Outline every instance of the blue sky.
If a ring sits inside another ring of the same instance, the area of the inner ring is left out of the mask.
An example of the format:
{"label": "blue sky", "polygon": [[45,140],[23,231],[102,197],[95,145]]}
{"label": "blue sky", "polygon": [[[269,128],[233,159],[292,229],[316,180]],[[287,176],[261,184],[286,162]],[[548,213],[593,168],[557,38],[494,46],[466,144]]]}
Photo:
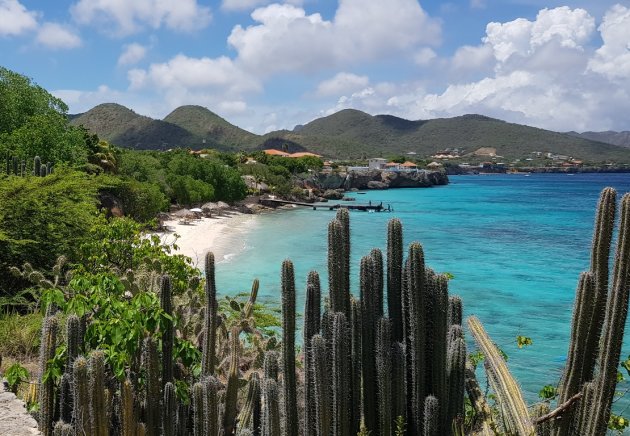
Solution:
{"label": "blue sky", "polygon": [[102,102],[118,102],[143,115],[161,118],[182,104],[198,104],[209,108],[231,122],[256,133],[292,127],[346,108],[354,108],[373,114],[387,113],[410,119],[425,119],[475,113],[554,130],[630,130],[630,1],[455,0],[451,2],[403,0],[292,0],[281,2],[262,0],[0,0],[0,65],[26,75],[67,102],[71,113],[83,112]]}

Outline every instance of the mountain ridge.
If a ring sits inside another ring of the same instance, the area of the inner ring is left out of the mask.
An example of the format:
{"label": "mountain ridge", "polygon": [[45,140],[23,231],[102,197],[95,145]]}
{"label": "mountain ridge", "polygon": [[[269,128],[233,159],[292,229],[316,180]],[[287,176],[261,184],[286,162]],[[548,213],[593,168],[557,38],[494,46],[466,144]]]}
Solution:
{"label": "mountain ridge", "polygon": [[189,105],[176,108],[161,121],[143,116],[117,103],[104,103],[84,113],[71,116],[71,124],[83,125],[90,131],[119,146],[140,149],[165,149],[179,147],[189,147],[193,149],[214,148],[223,151],[250,151],[286,146],[291,152],[308,150],[334,159],[352,159],[413,153],[418,157],[427,157],[445,149],[458,149],[464,156],[482,148],[496,149],[496,154],[507,159],[525,158],[535,152],[560,154],[594,162],[612,161],[630,163],[630,150],[620,146],[584,137],[574,132],[561,133],[509,122],[477,114],[468,114],[450,118],[439,118],[427,120],[408,120],[391,115],[373,115],[354,109],[346,109],[296,127],[292,130],[280,130],[261,135],[249,132],[233,124],[204,107]]}

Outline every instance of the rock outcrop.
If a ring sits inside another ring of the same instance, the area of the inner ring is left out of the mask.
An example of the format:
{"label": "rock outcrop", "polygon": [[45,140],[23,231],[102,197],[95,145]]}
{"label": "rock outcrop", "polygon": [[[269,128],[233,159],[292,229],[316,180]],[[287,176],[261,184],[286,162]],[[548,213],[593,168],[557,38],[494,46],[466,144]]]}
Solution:
{"label": "rock outcrop", "polygon": [[333,190],[342,189],[347,191],[352,190],[404,188],[430,187],[436,185],[444,185],[448,184],[448,177],[445,172],[439,171],[395,172],[391,171],[368,170],[345,173],[317,174],[309,183],[321,190]]}

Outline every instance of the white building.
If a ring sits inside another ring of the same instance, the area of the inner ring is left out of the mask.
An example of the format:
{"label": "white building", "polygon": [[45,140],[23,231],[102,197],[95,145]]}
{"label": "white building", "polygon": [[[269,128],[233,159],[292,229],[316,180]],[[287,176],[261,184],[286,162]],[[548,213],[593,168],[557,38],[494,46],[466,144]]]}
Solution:
{"label": "white building", "polygon": [[373,158],[368,160],[368,167],[370,170],[375,169],[381,170],[384,169],[387,162],[387,160],[382,158]]}

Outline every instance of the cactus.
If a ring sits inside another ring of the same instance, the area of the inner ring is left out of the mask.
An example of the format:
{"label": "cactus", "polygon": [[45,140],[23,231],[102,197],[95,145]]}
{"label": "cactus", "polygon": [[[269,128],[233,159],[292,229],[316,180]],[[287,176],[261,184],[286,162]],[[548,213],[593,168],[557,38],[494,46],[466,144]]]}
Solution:
{"label": "cactus", "polygon": [[[19,161],[17,157],[13,157],[12,159],[13,173],[14,175],[18,176],[19,174]],[[37,175],[39,174],[34,174]]]}
{"label": "cactus", "polygon": [[265,355],[263,365],[263,373],[265,379],[272,379],[276,381],[278,380],[279,366],[279,357],[276,351],[271,350],[266,352]]}
{"label": "cactus", "polygon": [[350,394],[351,382],[350,362],[348,358],[350,355],[349,330],[348,323],[344,314],[340,312],[334,313],[333,322],[332,353],[332,363],[333,411],[332,415],[333,419],[333,436],[351,436]]}
{"label": "cactus", "polygon": [[206,390],[203,383],[198,382],[193,385],[192,392],[193,418],[193,431],[194,436],[206,436],[205,427],[205,404]]}
{"label": "cactus", "polygon": [[233,434],[236,426],[237,408],[239,381],[239,366],[238,368],[239,358],[240,342],[239,338],[240,330],[240,326],[235,326],[231,328],[230,339],[230,364],[228,374],[227,386],[225,396],[225,409],[223,419],[223,434],[227,436]]}
{"label": "cactus", "polygon": [[243,406],[238,416],[238,420],[237,435],[242,433],[245,430],[252,430],[253,434],[256,434],[259,430],[261,414],[261,384],[259,376],[257,372],[252,372],[252,373],[247,384],[247,397]]}
{"label": "cactus", "polygon": [[217,317],[217,309],[215,277],[215,261],[213,252],[207,252],[205,259],[205,275],[206,281],[205,285],[206,299],[205,330],[202,359],[202,375],[208,375],[213,374],[216,362],[216,339]]}
{"label": "cactus", "polygon": [[171,278],[167,275],[162,275],[160,285],[160,298],[161,308],[168,317],[163,317],[161,321],[162,323],[162,384],[165,385],[169,382],[173,382],[173,354],[174,332],[173,323],[171,319],[173,317],[172,302],[172,289]]}
{"label": "cactus", "polygon": [[447,370],[448,386],[448,404],[444,404],[444,408],[447,409],[445,414],[446,418],[446,428],[450,429],[454,419],[457,417],[463,417],[464,411],[464,394],[465,380],[466,350],[466,343],[462,337],[458,337],[449,343]]}
{"label": "cactus", "polygon": [[317,334],[312,337],[311,342],[310,356],[311,364],[311,370],[313,374],[313,382],[315,399],[316,422],[318,423],[317,436],[329,436],[331,430],[330,426],[332,421],[331,413],[332,409],[331,400],[331,382],[330,373],[328,369],[328,350],[326,342],[322,335]]}
{"label": "cactus", "polygon": [[135,436],[136,423],[134,409],[134,395],[132,381],[126,378],[121,385],[121,402],[120,406],[121,410],[121,424],[122,436]]}
{"label": "cactus", "polygon": [[370,431],[377,431],[379,417],[377,397],[378,388],[376,366],[376,336],[377,322],[383,315],[382,305],[378,305],[384,301],[376,285],[379,281],[374,277],[379,273],[375,268],[375,259],[371,256],[366,256],[361,259],[360,272],[360,288],[362,327],[361,339],[362,343],[362,377],[363,395],[362,400],[365,425]]}
{"label": "cactus", "polygon": [[33,175],[36,176],[40,176],[41,168],[41,160],[39,156],[35,156],[34,160],[34,164]]}
{"label": "cactus", "polygon": [[190,424],[190,413],[191,405],[180,402],[178,407],[177,416],[177,436],[186,436],[190,435],[189,422]]}
{"label": "cactus", "polygon": [[[203,382],[204,390],[205,435],[213,436],[219,434],[219,402],[217,388],[218,390],[218,382],[215,377],[210,376],[205,378]],[[223,433],[225,436],[231,433]],[[226,397],[226,402],[228,401]]]}
{"label": "cactus", "polygon": [[175,385],[171,382],[167,382],[164,386],[164,397],[162,419],[162,432],[163,436],[175,436],[176,432],[176,426],[177,400],[175,390]]}
{"label": "cactus", "polygon": [[107,409],[104,384],[105,372],[105,357],[103,351],[97,350],[90,355],[88,367],[89,381],[89,398],[90,422],[91,434],[95,436],[106,436],[109,431],[109,426],[107,418]]}
{"label": "cactus", "polygon": [[436,436],[440,435],[439,429],[440,427],[440,411],[439,400],[435,397],[430,395],[425,398],[424,403],[423,412],[424,410],[424,436]]}
{"label": "cactus", "polygon": [[381,318],[378,323],[376,346],[377,378],[378,382],[379,420],[379,432],[380,436],[392,436],[392,427],[394,422],[392,412],[392,364],[391,321],[386,318]]}
{"label": "cactus", "polygon": [[46,175],[49,175],[53,173],[53,164],[51,162],[47,162],[46,167]]}
{"label": "cactus", "polygon": [[406,387],[406,377],[405,354],[403,342],[396,342],[391,346],[392,354],[391,358],[392,362],[392,417],[395,419],[401,418],[404,423],[406,420],[406,400],[407,396]]}
{"label": "cactus", "polygon": [[56,421],[53,431],[53,435],[56,436],[74,436],[74,429],[72,425],[66,422],[62,421],[58,421],[57,423]]}
{"label": "cactus", "polygon": [[47,171],[45,166],[41,166],[40,168],[40,172],[39,176],[41,177],[45,177],[47,175]]}
{"label": "cactus", "polygon": [[480,427],[479,436],[494,436],[499,433],[499,432],[493,420],[492,411],[488,405],[476,378],[475,369],[468,360],[465,365],[465,387],[472,406],[480,423]]}
{"label": "cactus", "polygon": [[66,319],[66,333],[67,355],[66,368],[72,368],[73,362],[79,354],[82,342],[80,326],[80,320],[76,315],[72,314]]}
{"label": "cactus", "polygon": [[352,335],[351,342],[351,375],[352,379],[351,392],[351,405],[352,409],[351,428],[352,433],[355,434],[359,431],[361,422],[361,376],[362,372],[361,351],[361,331],[362,327],[361,314],[361,306],[359,301],[351,297],[351,313],[350,326]]}
{"label": "cactus", "polygon": [[346,208],[337,209],[336,218],[341,225],[341,262],[342,271],[341,276],[341,288],[343,292],[344,305],[346,310],[345,314],[348,320],[350,316],[350,265],[351,244],[350,237],[350,221],[349,210]]}
{"label": "cactus", "polygon": [[515,431],[519,434],[528,435],[533,434],[535,430],[528,413],[527,408],[518,385],[510,373],[504,360],[476,317],[469,317],[468,322],[469,328],[477,344],[485,356],[486,369],[489,379],[493,385],[493,389],[504,412],[504,416],[511,429]]}
{"label": "cactus", "polygon": [[45,319],[42,331],[40,354],[40,360],[39,364],[41,377],[40,386],[40,396],[39,400],[40,406],[40,411],[39,430],[46,436],[50,436],[52,433],[55,401],[54,394],[54,382],[53,377],[49,375],[47,371],[49,367],[48,362],[53,359],[55,355],[58,327],[58,321],[56,317],[50,316]]}
{"label": "cactus", "polygon": [[303,351],[305,386],[304,385],[305,405],[304,432],[305,436],[312,436],[316,435],[317,422],[316,421],[314,389],[312,377],[312,372],[310,368],[310,359],[308,358],[312,336],[320,332],[320,320],[321,294],[319,276],[316,271],[311,271],[308,276],[307,283],[304,323]]}
{"label": "cactus", "polygon": [[402,341],[403,337],[402,297],[401,293],[402,287],[403,253],[403,241],[402,224],[399,219],[394,218],[388,222],[387,239],[387,288],[388,316],[392,323],[392,333],[393,341],[398,342]]}
{"label": "cactus", "polygon": [[376,302],[376,306],[382,317],[383,313],[383,304],[384,300],[383,295],[383,288],[384,284],[383,275],[383,256],[381,250],[377,248],[375,248],[370,251],[370,256],[372,260],[372,271],[374,283],[373,285],[376,292],[376,296],[378,299]]}
{"label": "cactus", "polygon": [[145,337],[143,345],[143,365],[146,371],[145,390],[145,417],[146,431],[148,436],[158,436],[161,423],[160,414],[161,406],[160,408],[161,390],[159,364],[159,359],[156,341],[151,337]]}
{"label": "cactus", "polygon": [[449,327],[455,325],[462,325],[463,319],[463,314],[462,301],[459,296],[455,295],[449,297],[448,306],[448,323]]}
{"label": "cactus", "polygon": [[73,375],[74,393],[73,398],[74,402],[73,413],[73,421],[75,424],[76,433],[80,435],[85,434],[90,434],[90,419],[89,398],[88,371],[88,362],[84,357],[80,356],[75,359],[73,366]]}
{"label": "cactus", "polygon": [[72,409],[73,405],[72,392],[72,378],[71,373],[65,372],[62,376],[60,381],[59,392],[59,417],[61,421],[66,422],[71,422],[72,418]]}
{"label": "cactus", "polygon": [[431,360],[426,362],[426,377],[425,381],[427,392],[435,396],[440,403],[441,423],[440,432],[446,434],[450,431],[451,423],[446,423],[448,398],[446,381],[447,377],[447,350],[448,323],[447,314],[449,305],[447,287],[448,281],[444,275],[435,275],[430,269],[427,274],[428,294],[428,301],[426,314],[427,330],[425,347],[425,357]]}
{"label": "cactus", "polygon": [[283,337],[282,346],[282,355],[284,383],[284,416],[286,420],[286,434],[291,435],[295,435],[299,434],[298,428],[299,424],[297,410],[297,393],[295,363],[295,286],[293,265],[291,261],[285,260],[282,265],[282,275],[281,279],[282,285],[282,333]]}
{"label": "cactus", "polygon": [[[548,420],[541,423],[536,426],[536,436],[551,436],[552,432],[552,421]],[[544,402],[535,405],[533,413],[534,417],[538,418],[543,416],[550,412],[550,408],[548,403]]]}
{"label": "cactus", "polygon": [[345,251],[345,245],[350,243],[345,239],[350,236],[344,231],[344,224],[337,219],[333,219],[329,224],[328,229],[328,260],[329,292],[330,310],[333,312],[341,312],[345,314],[349,317],[350,307],[350,294],[347,285],[350,279],[346,279],[346,266],[349,262],[348,258],[349,252]]}
{"label": "cactus", "polygon": [[263,383],[263,417],[261,425],[261,436],[277,436],[281,434],[280,411],[278,386],[276,381],[272,379],[265,379]]}

